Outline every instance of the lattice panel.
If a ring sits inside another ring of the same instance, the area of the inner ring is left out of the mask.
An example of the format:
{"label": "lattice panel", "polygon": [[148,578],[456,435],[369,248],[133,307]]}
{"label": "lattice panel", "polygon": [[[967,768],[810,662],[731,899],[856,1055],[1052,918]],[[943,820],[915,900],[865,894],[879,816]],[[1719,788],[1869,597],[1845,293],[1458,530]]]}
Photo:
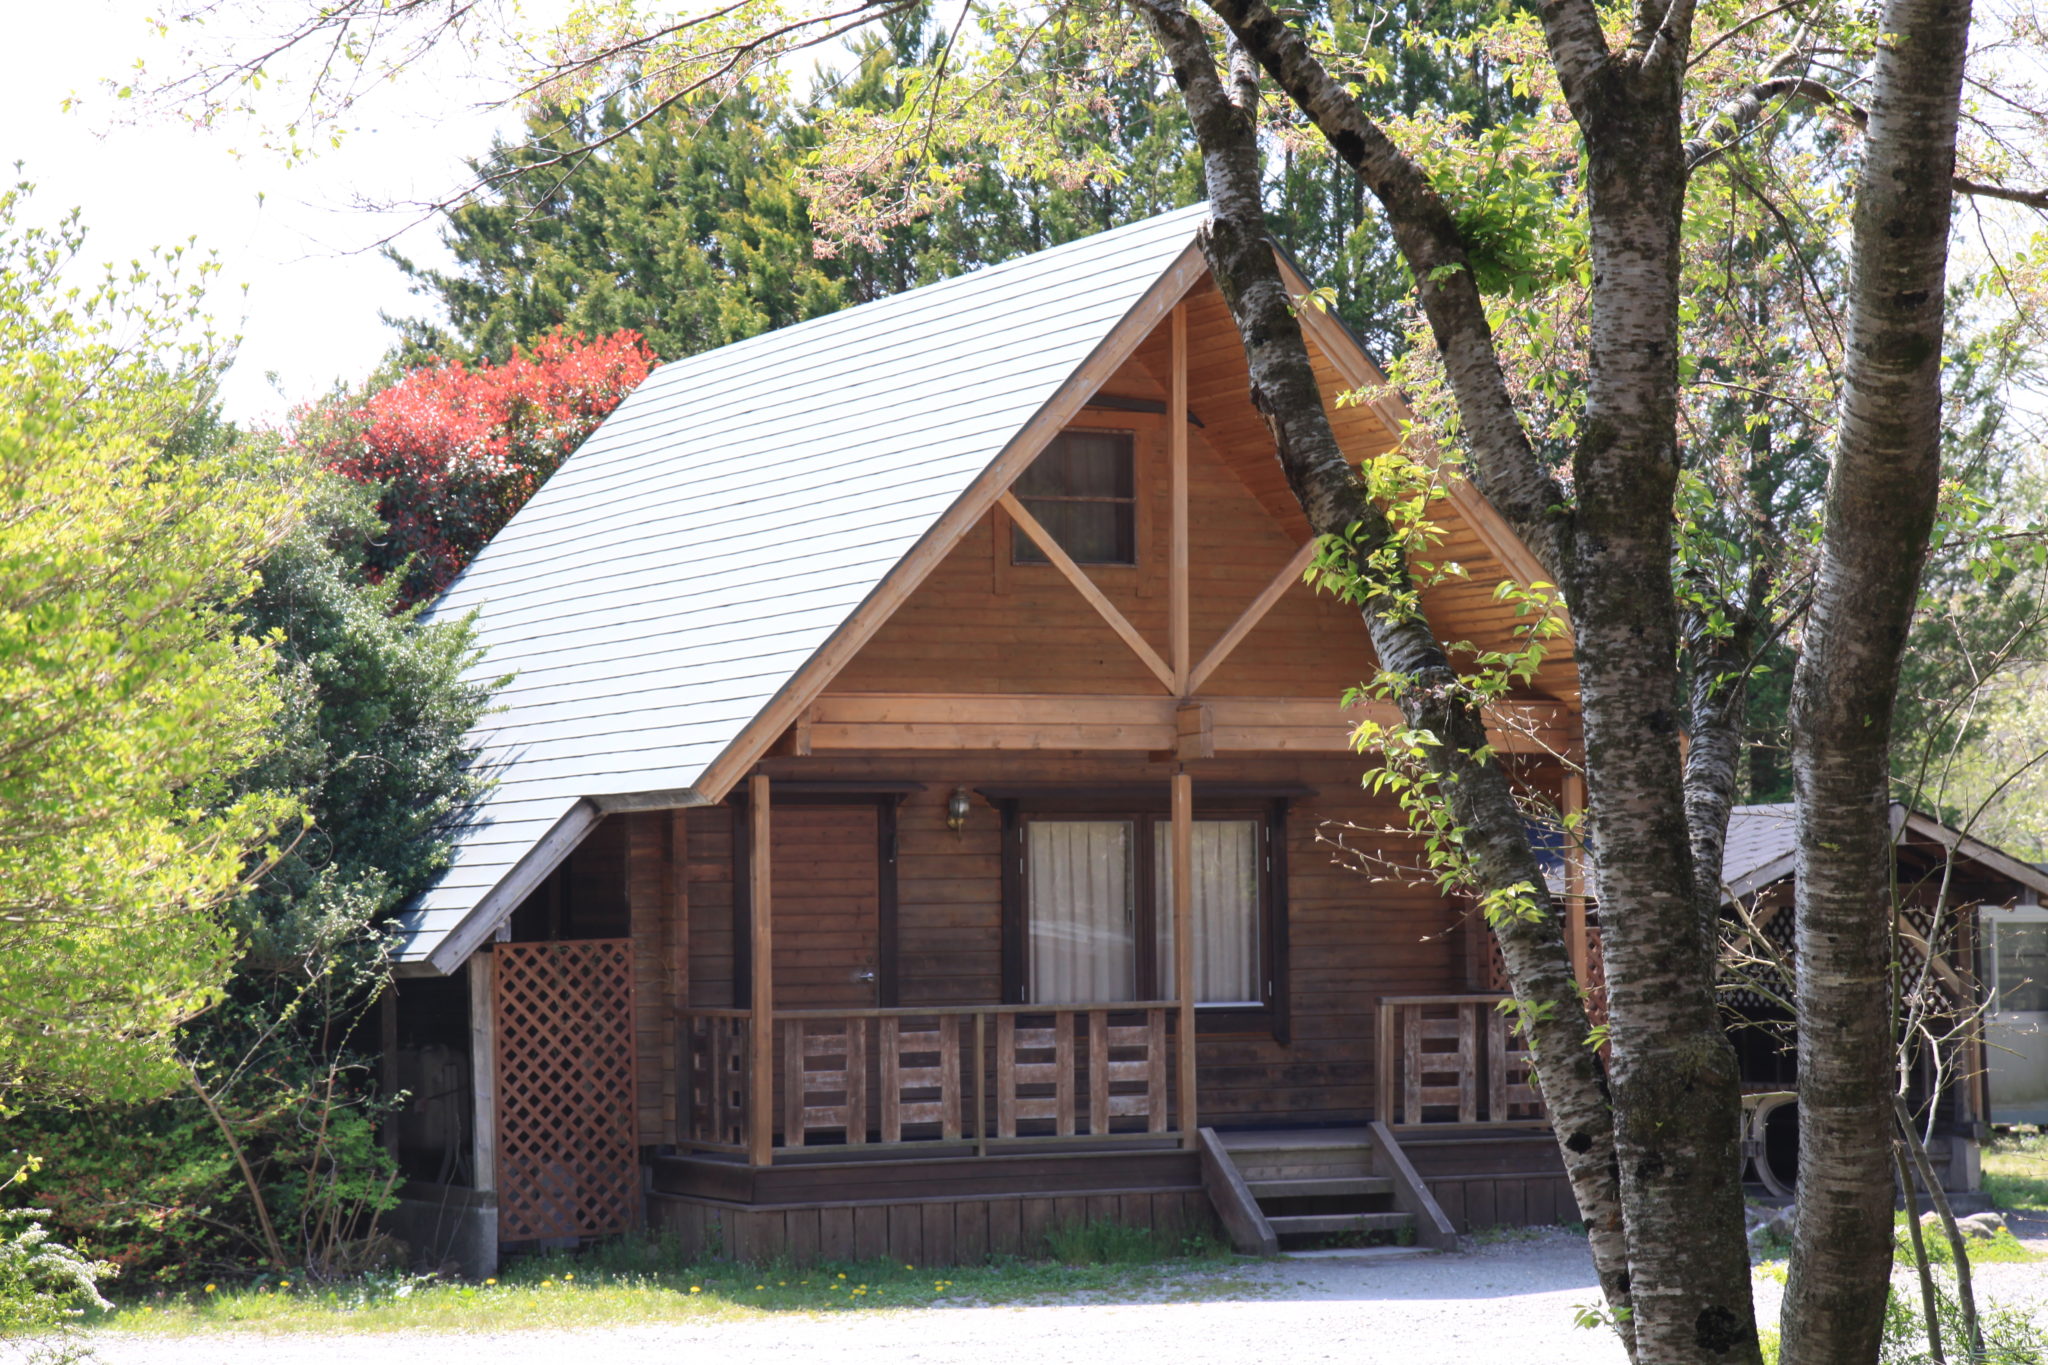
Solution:
{"label": "lattice panel", "polygon": [[498,1098],[497,1129],[501,1237],[505,1242],[620,1232],[636,1223],[639,1203],[632,953],[630,939],[495,945]]}
{"label": "lattice panel", "polygon": [[1586,1007],[1589,1024],[1596,1028],[1608,1023],[1608,1003],[1603,941],[1601,932],[1597,926],[1589,926],[1587,937],[1587,990]]}

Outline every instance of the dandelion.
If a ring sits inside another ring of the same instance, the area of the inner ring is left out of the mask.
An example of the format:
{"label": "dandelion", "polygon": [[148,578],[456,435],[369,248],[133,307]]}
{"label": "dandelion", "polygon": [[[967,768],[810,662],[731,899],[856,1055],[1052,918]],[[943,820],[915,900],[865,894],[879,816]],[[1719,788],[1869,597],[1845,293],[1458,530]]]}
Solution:
{"label": "dandelion", "polygon": [[498,1282],[493,1276],[485,1279],[484,1283],[486,1287],[495,1286]]}
{"label": "dandelion", "polygon": [[563,1277],[565,1283],[573,1281],[575,1277],[573,1273],[566,1273]]}
{"label": "dandelion", "polygon": [[778,1282],[778,1287],[787,1287],[787,1281],[783,1282]]}
{"label": "dandelion", "polygon": [[766,1285],[762,1284],[757,1284],[754,1288],[758,1291],[764,1290]]}
{"label": "dandelion", "polygon": [[836,1278],[839,1280],[843,1280],[846,1279],[846,1275],[843,1273],[839,1273]]}
{"label": "dandelion", "polygon": [[211,1295],[215,1293],[217,1289],[217,1285],[213,1283],[209,1283],[204,1286],[204,1293]]}
{"label": "dandelion", "polygon": [[691,1285],[689,1292],[694,1295],[701,1292],[701,1287],[696,1285]]}

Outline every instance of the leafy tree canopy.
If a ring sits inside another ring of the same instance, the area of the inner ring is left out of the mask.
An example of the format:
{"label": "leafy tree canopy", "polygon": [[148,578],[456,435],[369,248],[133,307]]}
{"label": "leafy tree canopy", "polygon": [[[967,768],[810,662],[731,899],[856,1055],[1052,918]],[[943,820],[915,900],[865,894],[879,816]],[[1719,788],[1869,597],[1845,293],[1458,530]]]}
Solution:
{"label": "leafy tree canopy", "polygon": [[206,274],[174,253],[88,289],[66,288],[59,275],[83,242],[75,215],[52,230],[23,225],[27,186],[0,193],[0,1102],[31,1096],[141,1098],[175,1083],[170,1044],[177,1025],[217,1000],[232,957],[232,937],[219,908],[240,889],[266,842],[294,816],[293,801],[275,794],[235,791],[234,778],[271,753],[279,701],[273,644],[249,633],[236,609],[256,584],[255,566],[295,517],[299,493],[268,444],[197,453],[183,447],[219,363],[215,341],[192,331]]}
{"label": "leafy tree canopy", "polygon": [[361,544],[362,570],[371,581],[401,580],[396,606],[419,602],[442,590],[560,464],[647,374],[655,359],[634,333],[621,332],[595,340],[555,331],[500,363],[436,363],[417,368],[367,395],[343,394],[301,416],[298,440],[319,464],[380,491],[375,531]]}

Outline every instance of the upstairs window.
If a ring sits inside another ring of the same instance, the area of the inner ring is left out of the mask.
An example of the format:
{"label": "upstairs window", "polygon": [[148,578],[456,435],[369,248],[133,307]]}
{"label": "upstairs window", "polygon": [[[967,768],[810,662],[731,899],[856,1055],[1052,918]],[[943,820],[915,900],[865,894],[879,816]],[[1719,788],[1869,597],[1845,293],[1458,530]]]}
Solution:
{"label": "upstairs window", "polygon": [[[1014,494],[1074,561],[1081,564],[1133,565],[1137,559],[1137,503],[1134,436],[1128,431],[1072,430],[1057,436],[1016,482]],[[1013,528],[1013,564],[1046,564],[1050,560],[1020,527]]]}

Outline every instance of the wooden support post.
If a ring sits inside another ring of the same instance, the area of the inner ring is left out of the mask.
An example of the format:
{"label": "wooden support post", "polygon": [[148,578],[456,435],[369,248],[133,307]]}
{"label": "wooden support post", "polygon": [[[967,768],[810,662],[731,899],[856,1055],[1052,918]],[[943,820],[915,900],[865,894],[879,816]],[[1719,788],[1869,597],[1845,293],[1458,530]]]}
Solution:
{"label": "wooden support post", "polygon": [[1000,496],[999,504],[1106,623],[1126,644],[1160,683],[1170,691],[1176,691],[1176,679],[1170,667],[1055,539],[1012,493],[1006,492]]}
{"label": "wooden support post", "polygon": [[[399,1088],[397,1061],[398,1042],[397,981],[387,980],[378,1001],[380,1034],[379,1085],[381,1094],[386,1097],[396,1094]],[[399,1157],[397,1115],[387,1111],[380,1124],[380,1140],[387,1154],[395,1163]]]}
{"label": "wooden support post", "polygon": [[478,1193],[497,1189],[496,1152],[497,1067],[495,1019],[495,961],[488,944],[474,952],[468,960],[473,1104],[473,1161],[472,1186]]}
{"label": "wooden support post", "polygon": [[1568,771],[1562,777],[1561,808],[1568,826],[1565,837],[1565,879],[1567,922],[1567,942],[1576,980],[1582,989],[1588,985],[1589,971],[1586,881],[1582,837],[1579,830],[1571,827],[1586,809],[1586,796],[1583,775]]}
{"label": "wooden support post", "polygon": [[770,780],[758,773],[749,779],[749,856],[751,1007],[749,1078],[749,1160],[752,1165],[765,1166],[772,1162],[774,1115],[773,1076],[774,1033],[773,1024],[773,970],[771,859]]}
{"label": "wooden support post", "polygon": [[1170,482],[1169,630],[1171,663],[1175,695],[1186,698],[1190,691],[1190,627],[1187,326],[1185,305],[1177,305],[1171,313],[1171,373],[1167,420],[1171,469]]}
{"label": "wooden support post", "polygon": [[1198,1144],[1198,1111],[1196,1101],[1196,1074],[1197,1070],[1193,931],[1192,920],[1192,797],[1190,776],[1182,771],[1171,778],[1171,853],[1174,942],[1175,997],[1178,1007],[1178,1085],[1180,1101],[1180,1128],[1183,1147],[1193,1151]]}

